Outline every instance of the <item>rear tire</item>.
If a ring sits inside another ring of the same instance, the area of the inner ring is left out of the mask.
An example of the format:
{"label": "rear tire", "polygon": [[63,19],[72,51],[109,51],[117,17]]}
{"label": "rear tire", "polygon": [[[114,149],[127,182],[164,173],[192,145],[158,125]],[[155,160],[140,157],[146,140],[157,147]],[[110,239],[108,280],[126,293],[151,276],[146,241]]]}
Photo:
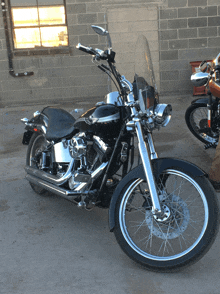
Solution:
{"label": "rear tire", "polygon": [[165,215],[161,218],[153,215],[152,210],[152,204],[147,183],[143,179],[135,177],[129,181],[120,194],[116,204],[115,217],[115,228],[114,232],[117,240],[121,248],[128,256],[148,269],[155,271],[165,272],[175,271],[183,267],[196,262],[209,250],[216,237],[218,230],[218,218],[219,208],[216,194],[212,186],[206,177],[193,177],[187,173],[175,168],[162,171],[157,184],[161,205],[164,209]]}
{"label": "rear tire", "polygon": [[[46,140],[43,134],[41,133],[33,133],[33,134],[29,143],[27,151],[26,161],[26,165],[29,166],[39,169],[39,162],[34,162],[33,160],[37,154],[39,152],[43,151],[45,148],[47,144]],[[37,194],[41,195],[45,194],[46,190],[30,182],[29,183],[31,187]]]}

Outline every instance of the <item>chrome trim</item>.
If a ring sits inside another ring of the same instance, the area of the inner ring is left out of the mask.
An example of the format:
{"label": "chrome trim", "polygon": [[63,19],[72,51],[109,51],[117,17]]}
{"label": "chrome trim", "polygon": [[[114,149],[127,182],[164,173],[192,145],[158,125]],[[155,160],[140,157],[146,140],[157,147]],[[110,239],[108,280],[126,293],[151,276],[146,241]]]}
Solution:
{"label": "chrome trim", "polygon": [[147,133],[146,138],[147,136],[147,141],[150,152],[151,157],[151,161],[153,159],[159,158],[158,157],[157,153],[155,149],[153,140],[152,135],[151,133]]}
{"label": "chrome trim", "polygon": [[94,118],[90,117],[89,120],[93,122],[91,123],[104,123],[109,122],[116,121],[120,119],[120,114],[118,111],[118,113],[108,116],[100,118]]}
{"label": "chrome trim", "polygon": [[105,100],[106,100],[106,104],[114,104],[114,105],[116,104],[118,106],[123,106],[123,104],[122,100],[118,91],[113,91],[115,92],[112,92],[106,95]]}
{"label": "chrome trim", "polygon": [[109,146],[104,142],[102,141],[100,137],[93,135],[94,144],[95,142],[104,154],[106,152],[109,150]]}
{"label": "chrome trim", "polygon": [[42,113],[39,111],[37,111],[33,113],[34,118],[35,117],[40,115]]}
{"label": "chrome trim", "polygon": [[54,161],[60,163],[69,163],[72,159],[69,149],[69,144],[70,140],[68,140],[66,145],[66,142],[61,142],[54,144],[53,149],[54,147]]}
{"label": "chrome trim", "polygon": [[93,181],[99,177],[104,170],[108,164],[108,162],[105,162],[101,164],[91,175],[91,177],[89,181],[87,182],[82,183],[73,191],[82,192],[91,184],[92,184]]}
{"label": "chrome trim", "polygon": [[28,174],[51,183],[57,186],[59,186],[63,184],[70,178],[72,174],[71,172],[73,167],[74,161],[73,157],[70,162],[69,166],[66,172],[63,177],[59,178],[58,178],[55,176],[47,173],[41,170],[34,168],[30,166],[26,166],[25,169],[25,170],[27,173]]}
{"label": "chrome trim", "polygon": [[151,163],[147,149],[146,143],[145,143],[142,131],[140,119],[135,118],[137,119],[134,119],[135,123],[136,131],[138,139],[138,145],[141,158],[145,174],[149,188],[150,191],[153,208],[152,210],[153,214],[157,214],[161,213],[161,208],[157,191],[153,174],[152,170]]}
{"label": "chrome trim", "polygon": [[169,104],[158,104],[154,110],[154,114],[156,115],[155,119],[156,123],[164,127],[168,124],[171,118],[172,108],[173,107]]}
{"label": "chrome trim", "polygon": [[[75,198],[76,197],[80,196],[80,193],[73,191],[69,191],[63,188],[55,186],[54,184],[48,182],[31,175],[27,174],[29,175],[26,175],[26,179],[30,182],[45,189],[62,197],[68,200],[73,201]],[[78,204],[78,202],[75,203]]]}
{"label": "chrome trim", "polygon": [[27,124],[29,122],[28,118],[23,118],[21,119],[22,123]]}
{"label": "chrome trim", "polygon": [[203,72],[196,72],[198,73],[193,73],[191,76],[191,81],[194,86],[197,87],[205,85],[208,81],[209,73]]}

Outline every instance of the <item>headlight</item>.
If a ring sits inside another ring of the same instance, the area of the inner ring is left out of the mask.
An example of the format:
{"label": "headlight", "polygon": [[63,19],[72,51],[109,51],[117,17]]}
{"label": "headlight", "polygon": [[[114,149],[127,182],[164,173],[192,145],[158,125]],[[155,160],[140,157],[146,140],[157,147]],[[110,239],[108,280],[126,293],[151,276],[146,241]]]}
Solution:
{"label": "headlight", "polygon": [[172,108],[173,107],[169,104],[159,104],[155,107],[154,112],[155,118],[155,122],[159,125],[165,127],[169,122],[171,118]]}

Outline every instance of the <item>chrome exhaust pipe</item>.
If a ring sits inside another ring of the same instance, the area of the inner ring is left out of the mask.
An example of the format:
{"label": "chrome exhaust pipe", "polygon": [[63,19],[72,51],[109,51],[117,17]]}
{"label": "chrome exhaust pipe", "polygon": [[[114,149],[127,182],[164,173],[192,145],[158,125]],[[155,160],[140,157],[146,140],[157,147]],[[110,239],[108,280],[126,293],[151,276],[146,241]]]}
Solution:
{"label": "chrome exhaust pipe", "polygon": [[69,191],[63,188],[56,186],[53,184],[40,179],[35,177],[36,176],[28,175],[27,174],[26,178],[28,181],[34,184],[43,188],[48,191],[58,195],[77,204],[79,203],[73,200],[80,195],[81,197],[81,193],[74,191]]}
{"label": "chrome exhaust pipe", "polygon": [[59,178],[58,178],[55,176],[47,173],[41,170],[34,168],[30,166],[26,166],[25,169],[28,175],[31,175],[37,178],[41,179],[45,181],[53,184],[57,186],[59,186],[63,184],[72,176],[71,172],[73,167],[74,161],[74,159],[72,158],[69,165],[67,170],[63,177]]}

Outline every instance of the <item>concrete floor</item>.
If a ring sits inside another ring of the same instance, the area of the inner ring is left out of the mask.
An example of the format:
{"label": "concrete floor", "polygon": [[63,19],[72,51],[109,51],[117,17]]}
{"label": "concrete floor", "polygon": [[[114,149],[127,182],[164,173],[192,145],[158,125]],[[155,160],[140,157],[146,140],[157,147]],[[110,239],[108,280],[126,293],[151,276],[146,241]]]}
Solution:
{"label": "concrete floor", "polygon": [[[0,109],[1,136],[0,141],[0,243],[1,266],[0,271],[0,293],[33,294],[80,293],[138,293],[157,294],[162,293],[169,294],[178,293],[215,294],[219,293],[220,283],[219,279],[220,271],[219,247],[220,235],[218,235],[216,240],[210,251],[196,264],[177,273],[169,274],[161,274],[147,271],[129,259],[121,250],[115,239],[114,234],[110,233],[108,227],[108,210],[103,210],[96,208],[90,212],[80,210],[73,204],[56,196],[41,197],[33,192],[25,178],[25,173],[23,169],[25,162],[26,147],[21,144],[24,127],[19,121],[22,117],[31,117],[33,112],[42,109],[42,105]],[[178,157],[194,163],[208,172],[215,152],[211,149],[204,151],[202,143],[193,137],[186,127],[183,114],[193,98],[193,96],[161,97],[161,103],[172,103],[173,113],[171,121],[167,127],[154,132],[155,144],[159,157]],[[92,101],[61,106],[68,110],[79,108],[88,109]]]}

